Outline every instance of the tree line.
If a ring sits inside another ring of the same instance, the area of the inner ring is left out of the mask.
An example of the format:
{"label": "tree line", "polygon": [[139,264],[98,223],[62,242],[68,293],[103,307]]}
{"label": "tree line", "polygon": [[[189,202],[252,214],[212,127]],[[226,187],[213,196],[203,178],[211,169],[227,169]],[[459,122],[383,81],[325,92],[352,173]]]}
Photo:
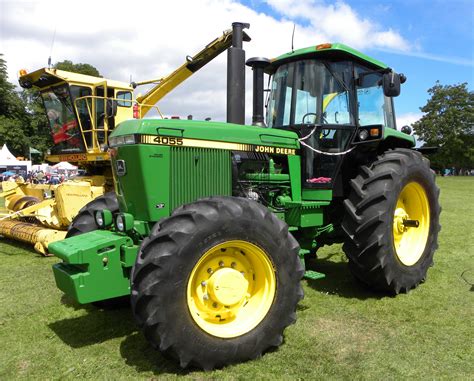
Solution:
{"label": "tree line", "polygon": [[[441,170],[445,168],[468,169],[474,169],[474,92],[468,90],[467,83],[451,85],[443,85],[438,82],[428,90],[429,98],[425,106],[419,108],[423,113],[423,117],[412,125],[415,135],[428,147],[438,147],[438,151],[430,156],[431,164],[434,169]],[[29,148],[33,147],[43,153],[34,159],[38,161],[42,160],[46,152],[53,144],[47,120],[39,93],[33,89],[24,89],[20,91],[7,79],[7,64],[0,53],[0,145],[6,144],[15,156],[29,156]],[[68,60],[55,63],[54,68],[99,77],[101,76],[98,70],[90,64],[75,64]]]}
{"label": "tree line", "polygon": [[461,169],[468,170],[474,169],[474,92],[468,90],[467,83],[463,83],[455,85],[441,85],[438,80],[435,85],[428,90],[429,98],[425,106],[419,108],[424,114],[421,119],[414,123],[412,127],[417,137],[423,141],[425,147],[438,147],[438,151],[434,154],[429,156],[432,168],[439,170],[455,168],[457,172]]}

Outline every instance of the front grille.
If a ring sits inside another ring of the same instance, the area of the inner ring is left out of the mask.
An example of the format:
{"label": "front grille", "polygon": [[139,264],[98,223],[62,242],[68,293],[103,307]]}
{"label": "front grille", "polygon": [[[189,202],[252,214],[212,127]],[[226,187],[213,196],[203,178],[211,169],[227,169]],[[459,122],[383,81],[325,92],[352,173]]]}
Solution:
{"label": "front grille", "polygon": [[173,210],[180,205],[194,201],[199,198],[211,196],[224,195],[231,195],[232,187],[231,152],[224,150],[183,147],[170,147],[170,210]]}

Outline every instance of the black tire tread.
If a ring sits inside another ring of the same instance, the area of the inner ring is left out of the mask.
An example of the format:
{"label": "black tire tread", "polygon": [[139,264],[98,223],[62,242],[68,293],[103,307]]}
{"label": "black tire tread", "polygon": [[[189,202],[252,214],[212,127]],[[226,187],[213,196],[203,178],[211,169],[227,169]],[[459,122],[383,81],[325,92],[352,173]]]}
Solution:
{"label": "black tire tread", "polygon": [[[171,216],[158,222],[153,229],[149,237],[144,240],[132,272],[132,309],[139,326],[150,343],[166,355],[178,360],[181,367],[194,366],[207,370],[233,363],[259,358],[267,349],[280,345],[283,340],[283,330],[296,320],[296,305],[303,297],[303,291],[299,282],[305,272],[298,257],[299,245],[288,231],[288,226],[262,205],[242,198],[230,197],[210,197],[177,208]],[[275,232],[275,240],[288,251],[288,255],[282,259],[281,270],[288,278],[288,283],[283,286],[287,289],[284,302],[290,305],[291,313],[279,314],[279,318],[273,321],[271,326],[265,325],[266,330],[265,335],[252,334],[258,327],[243,336],[225,340],[214,338],[219,344],[209,355],[208,350],[201,350],[198,344],[189,342],[189,337],[182,338],[184,329],[178,333],[170,327],[174,322],[167,321],[166,295],[161,288],[177,263],[185,259],[179,249],[182,242],[187,242],[203,226],[219,227],[222,221],[230,219],[236,221],[246,219],[265,221],[270,231]]]}
{"label": "black tire tread", "polygon": [[[346,212],[342,225],[346,238],[343,248],[349,260],[349,267],[357,279],[376,289],[395,294],[406,292],[415,287],[424,280],[428,267],[432,265],[434,252],[437,248],[437,237],[440,230],[439,217],[441,209],[438,202],[439,190],[435,183],[435,174],[429,169],[429,161],[416,151],[408,149],[397,148],[386,152],[378,157],[376,161],[366,166],[362,166],[358,175],[350,181],[351,192],[349,196],[344,202]],[[429,190],[435,196],[436,202],[430,202],[431,223],[430,234],[421,265],[407,271],[400,271],[386,255],[393,243],[386,237],[391,237],[393,215],[390,211],[389,201],[398,183],[414,172],[422,173],[429,181]]]}

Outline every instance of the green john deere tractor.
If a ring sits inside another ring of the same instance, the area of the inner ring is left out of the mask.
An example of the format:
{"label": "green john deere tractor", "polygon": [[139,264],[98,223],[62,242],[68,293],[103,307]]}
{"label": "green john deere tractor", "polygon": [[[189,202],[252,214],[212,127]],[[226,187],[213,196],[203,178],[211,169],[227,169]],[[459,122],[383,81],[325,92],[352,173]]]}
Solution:
{"label": "green john deere tractor", "polygon": [[[435,178],[428,161],[414,148],[415,138],[396,129],[392,98],[398,95],[405,78],[382,63],[342,44],[325,44],[294,51],[271,60],[253,57],[246,62],[253,69],[254,83],[253,126],[244,125],[245,54],[242,47],[244,23],[234,23],[233,45],[228,50],[228,123],[181,120],[128,120],[117,126],[109,141],[118,207],[101,210],[76,224],[96,225],[100,228],[50,245],[50,251],[63,260],[53,267],[58,287],[80,303],[99,302],[130,295],[133,313],[146,338],[154,347],[178,360],[183,368],[189,365],[210,369],[259,357],[270,348],[282,344],[284,328],[296,321],[296,304],[304,297],[300,281],[305,273],[304,260],[325,244],[342,243],[352,272],[356,278],[373,288],[392,294],[406,292],[423,282],[437,246],[440,208]],[[269,74],[271,87],[267,99],[267,117],[264,125],[264,73]],[[315,278],[323,274],[307,271],[305,275]],[[101,202],[108,205],[106,194]]]}

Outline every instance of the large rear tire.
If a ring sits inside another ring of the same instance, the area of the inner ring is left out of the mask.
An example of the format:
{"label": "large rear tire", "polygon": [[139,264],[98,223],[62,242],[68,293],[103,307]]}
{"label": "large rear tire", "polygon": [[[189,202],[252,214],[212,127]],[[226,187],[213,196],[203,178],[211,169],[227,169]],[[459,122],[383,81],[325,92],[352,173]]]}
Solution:
{"label": "large rear tire", "polygon": [[357,177],[351,181],[351,193],[344,203],[346,212],[342,225],[347,237],[343,248],[348,258],[351,271],[360,280],[373,288],[396,294],[409,291],[425,280],[428,269],[433,264],[433,255],[438,246],[437,239],[440,228],[439,221],[440,208],[439,203],[439,189],[435,183],[435,176],[429,166],[429,161],[416,151],[405,149],[396,149],[385,153],[369,166],[363,166]]}
{"label": "large rear tire", "polygon": [[117,198],[115,192],[108,192],[103,195],[98,197],[80,209],[79,213],[73,220],[68,229],[66,237],[67,238],[95,230],[99,228],[95,220],[95,212],[99,210],[107,209],[114,213],[119,211],[119,207]]}
{"label": "large rear tire", "polygon": [[177,359],[183,368],[191,365],[209,370],[213,368],[257,358],[270,348],[279,346],[282,342],[284,329],[296,320],[296,305],[303,296],[300,280],[304,273],[298,256],[299,245],[288,231],[288,226],[262,205],[244,198],[228,197],[213,197],[182,206],[174,211],[172,215],[156,224],[149,237],[143,242],[132,273],[132,309],[138,324],[151,344],[165,354]]}

